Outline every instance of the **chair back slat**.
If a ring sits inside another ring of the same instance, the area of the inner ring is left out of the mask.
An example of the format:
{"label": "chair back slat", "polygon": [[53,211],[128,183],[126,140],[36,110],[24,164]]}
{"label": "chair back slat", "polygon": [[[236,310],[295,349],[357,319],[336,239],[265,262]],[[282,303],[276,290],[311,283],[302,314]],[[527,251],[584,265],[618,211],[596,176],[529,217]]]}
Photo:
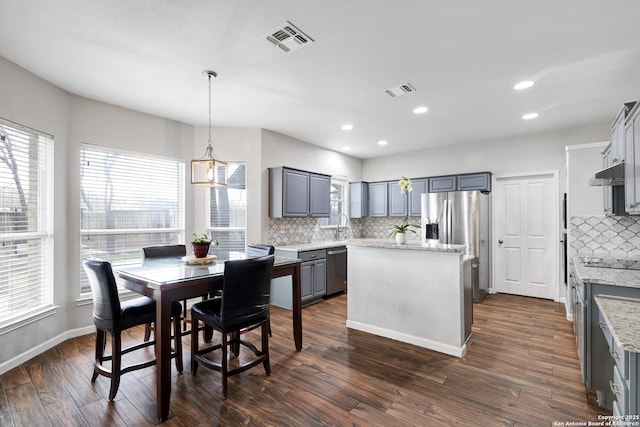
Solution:
{"label": "chair back slat", "polygon": [[167,257],[186,256],[186,246],[181,244],[181,245],[154,246],[152,246],[143,248],[144,259]]}
{"label": "chair back slat", "polygon": [[111,265],[108,261],[92,259],[84,259],[83,266],[88,278],[92,293],[93,305],[93,315],[96,326],[107,331],[112,331],[115,325],[119,324],[121,309],[117,286]]}
{"label": "chair back slat", "polygon": [[221,321],[224,330],[231,331],[247,327],[267,319],[269,311],[270,297],[270,288],[274,259],[273,255],[243,260],[226,261],[225,266],[222,296]]}
{"label": "chair back slat", "polygon": [[273,255],[275,250],[274,246],[263,244],[259,244],[253,243],[247,245],[247,258],[262,257],[262,256]]}

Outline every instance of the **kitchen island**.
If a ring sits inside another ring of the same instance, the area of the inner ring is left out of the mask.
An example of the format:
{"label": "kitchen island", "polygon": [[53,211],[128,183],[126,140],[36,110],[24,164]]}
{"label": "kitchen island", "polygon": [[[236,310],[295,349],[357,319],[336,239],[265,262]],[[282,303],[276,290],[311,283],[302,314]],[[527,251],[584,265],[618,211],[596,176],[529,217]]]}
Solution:
{"label": "kitchen island", "polygon": [[352,239],[347,241],[348,251],[348,300],[347,327],[404,342],[459,357],[466,355],[466,343],[471,333],[472,312],[471,277],[471,258],[465,257],[465,245],[447,245],[435,243],[430,245],[410,244],[397,245],[393,240],[369,239]]}

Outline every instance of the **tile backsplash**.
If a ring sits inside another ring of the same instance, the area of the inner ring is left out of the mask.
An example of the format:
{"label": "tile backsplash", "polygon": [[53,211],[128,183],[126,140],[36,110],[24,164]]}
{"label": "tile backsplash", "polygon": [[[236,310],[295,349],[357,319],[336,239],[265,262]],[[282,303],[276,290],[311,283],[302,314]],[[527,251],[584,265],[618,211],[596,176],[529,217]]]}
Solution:
{"label": "tile backsplash", "polygon": [[569,237],[569,244],[573,255],[578,255],[620,258],[629,258],[640,259],[640,217],[632,216],[576,216],[570,218],[571,229]]}
{"label": "tile backsplash", "polygon": [[[323,228],[321,224],[322,220],[318,218],[269,218],[269,229],[268,236],[270,245],[279,246],[301,244],[314,242],[335,240],[335,228]],[[349,219],[346,231],[341,228],[339,240],[345,240],[351,238],[372,238],[387,239],[393,225],[401,223],[402,217],[383,217],[375,218]],[[407,233],[407,242],[420,242],[420,233]],[[420,224],[420,217],[411,217],[409,223]]]}

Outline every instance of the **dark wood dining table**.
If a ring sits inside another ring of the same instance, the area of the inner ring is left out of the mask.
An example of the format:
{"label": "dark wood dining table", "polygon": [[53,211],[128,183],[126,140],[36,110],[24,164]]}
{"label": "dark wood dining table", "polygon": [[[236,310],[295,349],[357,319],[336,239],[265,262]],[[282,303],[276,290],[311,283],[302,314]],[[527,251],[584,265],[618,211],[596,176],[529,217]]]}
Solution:
{"label": "dark wood dining table", "polygon": [[[224,268],[224,260],[217,260],[213,263],[202,265],[186,265],[180,257],[162,258],[148,259],[136,264],[114,267],[120,278],[124,279],[124,286],[128,289],[152,298],[156,301],[156,311],[155,332],[157,412],[159,420],[164,421],[168,418],[170,405],[171,383],[171,301],[198,297],[222,288]],[[293,308],[292,313],[294,342],[297,352],[302,349],[301,267],[300,260],[275,257],[272,278],[292,276],[292,286]]]}

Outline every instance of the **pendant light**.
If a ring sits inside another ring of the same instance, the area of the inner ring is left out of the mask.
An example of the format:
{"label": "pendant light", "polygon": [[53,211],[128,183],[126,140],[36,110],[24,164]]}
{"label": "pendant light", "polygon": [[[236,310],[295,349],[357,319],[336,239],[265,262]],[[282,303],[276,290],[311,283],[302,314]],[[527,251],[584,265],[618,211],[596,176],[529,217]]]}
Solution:
{"label": "pendant light", "polygon": [[206,70],[202,73],[208,77],[209,98],[208,99],[208,115],[209,119],[208,128],[208,144],[204,154],[200,159],[195,159],[191,161],[191,183],[207,187],[218,187],[227,186],[228,182],[228,170],[226,162],[216,159],[213,151],[211,133],[212,135],[212,117],[211,86],[212,78],[218,77],[215,71]]}

